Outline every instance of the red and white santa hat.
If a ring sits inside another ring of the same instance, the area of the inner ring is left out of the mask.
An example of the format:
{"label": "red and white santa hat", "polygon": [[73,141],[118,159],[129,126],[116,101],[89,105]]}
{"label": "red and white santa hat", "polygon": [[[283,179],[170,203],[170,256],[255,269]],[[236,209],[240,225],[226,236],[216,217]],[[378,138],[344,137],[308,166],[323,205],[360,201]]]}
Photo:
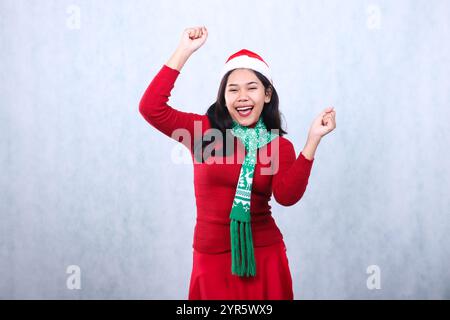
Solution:
{"label": "red and white santa hat", "polygon": [[220,76],[220,80],[229,71],[238,68],[246,68],[254,70],[259,72],[262,74],[273,84],[271,73],[268,64],[257,54],[247,49],[243,49],[235,53],[230,56],[223,67]]}

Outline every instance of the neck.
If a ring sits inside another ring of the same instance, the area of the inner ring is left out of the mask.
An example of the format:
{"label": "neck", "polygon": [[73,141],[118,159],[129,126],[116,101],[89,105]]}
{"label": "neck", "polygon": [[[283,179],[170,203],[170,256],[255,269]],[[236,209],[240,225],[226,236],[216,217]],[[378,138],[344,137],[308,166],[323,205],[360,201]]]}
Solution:
{"label": "neck", "polygon": [[[255,128],[258,123],[258,121],[261,119],[259,119],[254,123],[250,125],[244,127],[248,128]],[[235,120],[233,120],[233,126],[236,125],[240,124]]]}

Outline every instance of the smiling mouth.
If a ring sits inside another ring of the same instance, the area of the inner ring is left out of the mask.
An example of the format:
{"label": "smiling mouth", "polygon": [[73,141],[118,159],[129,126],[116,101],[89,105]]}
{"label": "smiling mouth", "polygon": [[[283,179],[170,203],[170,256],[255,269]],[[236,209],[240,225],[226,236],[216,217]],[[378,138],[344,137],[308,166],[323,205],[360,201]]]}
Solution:
{"label": "smiling mouth", "polygon": [[253,108],[253,106],[247,106],[243,107],[237,107],[236,109],[239,115],[243,116],[243,117],[247,116],[252,112]]}

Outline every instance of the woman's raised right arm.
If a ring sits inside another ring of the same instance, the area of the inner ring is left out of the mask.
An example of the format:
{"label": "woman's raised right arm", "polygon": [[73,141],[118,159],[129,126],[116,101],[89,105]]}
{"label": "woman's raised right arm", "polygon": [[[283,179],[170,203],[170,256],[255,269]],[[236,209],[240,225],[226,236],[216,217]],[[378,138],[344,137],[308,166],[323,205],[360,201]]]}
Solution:
{"label": "woman's raised right arm", "polygon": [[184,112],[177,110],[168,105],[168,101],[176,80],[182,68],[192,53],[196,51],[206,40],[206,33],[199,28],[187,28],[184,32],[179,46],[167,62],[153,79],[142,97],[139,106],[139,110],[141,114],[146,120],[150,124],[164,134],[179,141],[177,137],[173,135],[175,130],[180,129],[186,129],[190,135],[190,143],[183,138],[182,143],[191,150],[194,137],[194,123],[199,120],[202,125],[202,133],[208,124],[206,115]]}

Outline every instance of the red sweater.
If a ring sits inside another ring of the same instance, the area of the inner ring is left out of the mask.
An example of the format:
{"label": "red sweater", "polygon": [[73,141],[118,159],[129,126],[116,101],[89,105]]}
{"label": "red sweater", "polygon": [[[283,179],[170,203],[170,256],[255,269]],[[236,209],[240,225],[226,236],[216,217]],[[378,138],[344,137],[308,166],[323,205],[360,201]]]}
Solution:
{"label": "red sweater", "polygon": [[[254,246],[266,246],[282,241],[283,237],[272,216],[269,203],[272,193],[276,201],[283,206],[291,206],[298,202],[305,192],[314,159],[308,161],[301,152],[297,158],[292,143],[284,137],[278,137],[262,148],[258,149],[257,160],[254,173],[251,198],[251,223]],[[235,152],[234,161],[230,164],[225,161],[221,164],[201,163],[193,158],[193,137],[190,143],[181,139],[172,138],[182,142],[190,151],[194,167],[194,183],[197,212],[196,226],[194,231],[193,248],[203,253],[217,253],[230,251],[230,240],[229,217],[243,160],[245,156],[245,148],[242,143],[235,138],[235,150],[244,150],[244,153]],[[151,125],[164,134],[170,137],[175,129],[186,129],[194,138],[194,121],[201,123],[202,133],[211,127],[207,115],[184,112],[175,109],[167,104],[176,80],[180,72],[167,66],[163,65],[146,90],[140,102],[139,110],[142,115]],[[270,164],[261,163],[259,155],[262,149],[266,148],[264,155],[272,155],[272,145],[275,152],[273,156],[277,157],[278,169],[273,175],[261,174],[261,168],[269,168]]]}

